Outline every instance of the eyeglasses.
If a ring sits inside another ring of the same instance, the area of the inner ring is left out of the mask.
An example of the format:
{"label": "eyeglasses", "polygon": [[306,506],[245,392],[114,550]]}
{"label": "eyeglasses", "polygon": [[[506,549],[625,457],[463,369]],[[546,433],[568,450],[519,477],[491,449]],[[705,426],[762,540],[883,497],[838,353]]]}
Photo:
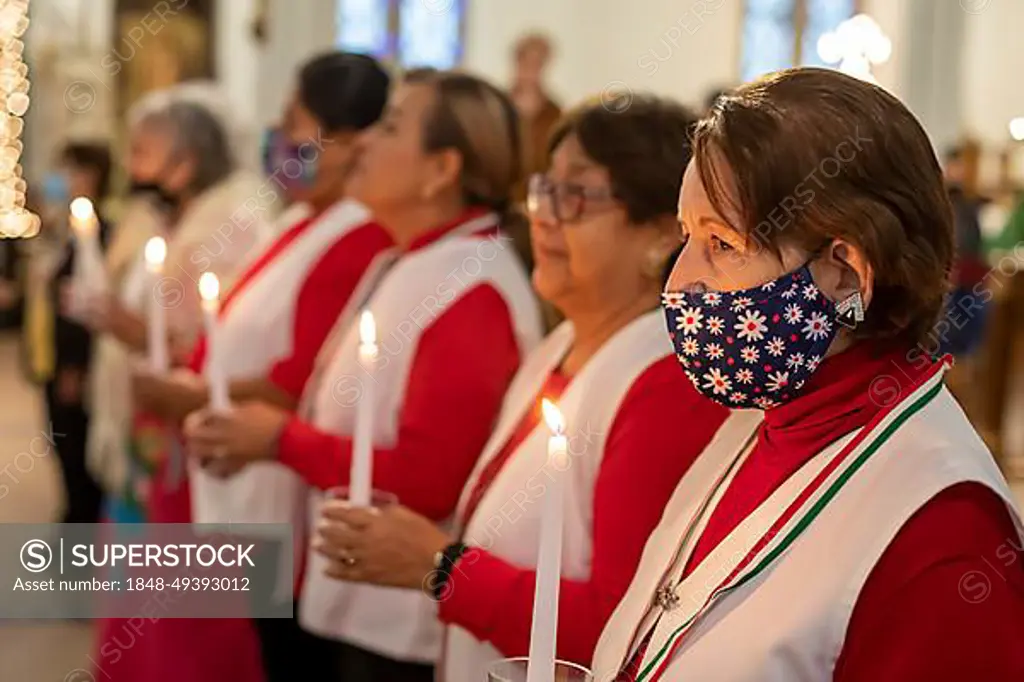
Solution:
{"label": "eyeglasses", "polygon": [[568,183],[554,183],[544,174],[535,174],[530,178],[527,199],[527,211],[532,215],[541,212],[544,202],[547,202],[552,215],[558,222],[569,222],[577,220],[585,211],[589,202],[602,202],[614,197],[608,188],[597,188]]}

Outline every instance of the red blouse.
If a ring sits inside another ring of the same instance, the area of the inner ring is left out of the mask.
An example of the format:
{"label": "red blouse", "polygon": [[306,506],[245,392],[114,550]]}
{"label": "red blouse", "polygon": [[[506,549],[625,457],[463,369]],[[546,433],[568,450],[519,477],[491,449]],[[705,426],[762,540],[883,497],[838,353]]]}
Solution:
{"label": "red blouse", "polygon": [[[417,345],[398,419],[397,444],[391,448],[377,448],[374,453],[373,487],[394,493],[404,505],[437,521],[450,516],[464,485],[489,436],[507,388],[518,367],[521,358],[514,326],[507,303],[493,286],[480,283],[464,294],[423,332]],[[278,460],[304,477],[312,485],[322,489],[348,484],[352,450],[351,438],[325,433],[293,416],[282,432],[278,445]],[[429,245],[466,220],[464,215],[458,222],[419,238],[408,250],[413,251]],[[495,230],[478,233],[481,238],[491,237]]]}
{"label": "red blouse", "polygon": [[[593,513],[593,551],[591,571],[588,580],[561,580],[557,655],[562,659],[588,664],[605,623],[630,584],[644,546],[682,476],[708,444],[729,411],[698,396],[673,357],[665,357],[640,375],[626,394],[611,425],[594,490]],[[519,567],[475,547],[460,562],[451,577],[450,597],[440,604],[440,619],[468,630],[477,639],[490,642],[509,657],[528,654],[535,584],[535,569]],[[539,410],[528,412],[496,462],[503,462],[539,422]],[[556,373],[545,386],[545,395],[560,392],[567,380]],[[489,466],[480,487],[490,484],[501,465]]]}
{"label": "red blouse", "polygon": [[[963,483],[943,491],[917,511],[900,530],[873,569],[858,598],[833,677],[836,682],[887,681],[911,682],[1024,681],[1024,559],[1011,518],[1000,498],[980,484]],[[908,361],[905,350],[876,354],[866,343],[826,360],[797,400],[766,412],[765,421],[754,450],[741,467],[710,519],[685,570],[691,571],[719,542],[806,461],[845,434],[866,424],[887,403],[885,392],[898,384],[901,390],[909,388],[925,369]],[[889,385],[875,380],[886,376]]]}

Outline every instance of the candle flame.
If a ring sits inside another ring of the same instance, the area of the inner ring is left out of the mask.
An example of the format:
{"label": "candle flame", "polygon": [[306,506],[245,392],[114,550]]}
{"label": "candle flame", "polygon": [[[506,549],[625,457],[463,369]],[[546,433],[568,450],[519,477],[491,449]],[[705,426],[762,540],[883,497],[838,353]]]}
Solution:
{"label": "candle flame", "polygon": [[204,272],[199,279],[199,289],[201,297],[208,302],[216,301],[219,295],[220,286],[217,278],[215,274],[211,272]]}
{"label": "candle flame", "polygon": [[86,221],[94,215],[94,210],[92,202],[88,198],[79,196],[70,203],[70,211],[73,217],[79,221]]}
{"label": "candle flame", "polygon": [[151,265],[163,265],[167,252],[166,242],[162,237],[156,236],[149,239],[146,244],[144,253],[146,262]]}
{"label": "candle flame", "polygon": [[557,435],[562,435],[564,431],[565,427],[564,419],[562,414],[555,403],[546,398],[542,399],[542,410],[545,421],[549,429]]}
{"label": "candle flame", "polygon": [[361,315],[359,325],[359,332],[360,340],[363,345],[371,346],[376,344],[376,327],[373,315],[369,310],[364,310]]}

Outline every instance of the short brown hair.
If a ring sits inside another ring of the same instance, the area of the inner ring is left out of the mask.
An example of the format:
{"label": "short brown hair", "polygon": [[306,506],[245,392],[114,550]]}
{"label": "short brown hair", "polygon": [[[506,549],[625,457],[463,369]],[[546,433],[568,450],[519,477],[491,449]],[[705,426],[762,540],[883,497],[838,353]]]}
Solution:
{"label": "short brown hair", "polygon": [[682,176],[691,158],[691,136],[698,117],[681,104],[659,97],[629,93],[580,106],[568,112],[553,129],[548,146],[549,156],[567,137],[575,136],[588,157],[608,171],[613,195],[624,205],[630,221],[639,224],[664,216],[674,216],[677,212],[678,194]]}
{"label": "short brown hair", "polygon": [[[777,254],[781,244],[792,244],[813,252],[838,237],[862,249],[874,269],[874,295],[864,323],[856,330],[860,338],[898,338],[915,344],[925,340],[942,311],[954,252],[952,214],[938,161],[924,129],[906,107],[882,88],[835,71],[811,67],[780,71],[721,96],[707,117],[698,124],[694,140],[694,160],[711,202],[722,216],[738,215],[741,224],[732,226]],[[730,203],[730,186],[736,193]]]}

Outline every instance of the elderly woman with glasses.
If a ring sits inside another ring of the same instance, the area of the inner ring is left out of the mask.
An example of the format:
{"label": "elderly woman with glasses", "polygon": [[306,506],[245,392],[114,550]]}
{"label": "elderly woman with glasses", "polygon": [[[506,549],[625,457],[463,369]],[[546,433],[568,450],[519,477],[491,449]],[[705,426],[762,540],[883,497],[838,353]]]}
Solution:
{"label": "elderly woman with glasses", "polygon": [[530,182],[531,241],[535,259],[532,281],[539,294],[568,318],[525,361],[507,393],[499,420],[462,494],[451,529],[445,529],[403,507],[388,507],[375,514],[330,503],[324,509],[320,551],[331,560],[329,573],[341,579],[404,587],[425,587],[440,603],[439,616],[447,628],[440,680],[471,682],[485,678],[488,663],[505,656],[524,655],[529,645],[542,495],[555,472],[547,462],[548,429],[541,418],[541,398],[557,401],[566,423],[571,457],[566,471],[566,513],[557,653],[560,658],[588,664],[602,626],[631,579],[643,545],[672,489],[725,421],[729,411],[705,401],[680,377],[657,304],[667,267],[678,245],[674,197],[685,165],[693,116],[677,104],[654,98],[637,98],[627,110],[616,114],[595,103],[567,116],[553,134],[549,172]]}

